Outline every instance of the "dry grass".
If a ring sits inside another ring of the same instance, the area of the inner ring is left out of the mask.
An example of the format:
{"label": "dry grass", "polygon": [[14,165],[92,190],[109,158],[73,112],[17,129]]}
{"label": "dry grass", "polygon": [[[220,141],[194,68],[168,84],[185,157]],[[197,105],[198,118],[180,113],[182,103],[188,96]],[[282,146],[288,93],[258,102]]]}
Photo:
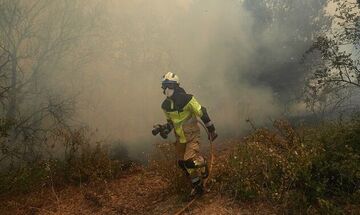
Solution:
{"label": "dry grass", "polygon": [[258,129],[247,137],[239,144],[235,148],[224,161],[223,166],[216,178],[223,192],[228,194],[242,201],[256,201],[267,202],[277,207],[279,213],[294,214],[341,213],[347,210],[347,205],[359,205],[358,197],[360,177],[357,173],[360,165],[360,160],[358,143],[360,139],[358,133],[360,123],[354,122],[348,122],[341,124],[329,124],[322,127],[294,129],[287,121],[275,121],[272,129]]}
{"label": "dry grass", "polygon": [[169,188],[168,186],[167,192],[174,194],[178,194],[182,198],[189,194],[191,187],[188,179],[185,175],[183,171],[178,167],[176,157],[174,144],[169,142],[165,142],[163,143],[157,143],[155,152],[151,156],[149,162],[149,170],[153,172],[162,177],[165,181],[169,183]]}
{"label": "dry grass", "polygon": [[[287,121],[276,121],[271,129],[259,129],[242,140],[217,144],[225,147],[215,154],[215,161],[213,176],[209,184],[211,191],[187,210],[185,214],[285,214],[355,214],[359,209],[359,186],[360,178],[358,169],[360,165],[360,153],[358,145],[360,141],[360,121],[324,125],[324,127],[294,129]],[[69,169],[63,162],[62,166],[57,163],[45,163],[39,166],[50,174],[54,183],[48,183],[27,195],[9,195],[0,199],[0,210],[14,214],[122,214],[172,214],[184,206],[180,200],[191,188],[182,171],[177,167],[173,143],[159,143],[146,168],[136,165],[122,166],[120,173],[116,175],[112,168],[114,161],[110,160],[101,145],[90,148],[85,137],[79,134],[67,139],[71,144],[76,142],[79,147],[72,151],[72,159],[69,159]],[[70,181],[74,186],[64,183],[62,187],[55,184],[60,179]],[[45,180],[49,182],[49,177]]]}

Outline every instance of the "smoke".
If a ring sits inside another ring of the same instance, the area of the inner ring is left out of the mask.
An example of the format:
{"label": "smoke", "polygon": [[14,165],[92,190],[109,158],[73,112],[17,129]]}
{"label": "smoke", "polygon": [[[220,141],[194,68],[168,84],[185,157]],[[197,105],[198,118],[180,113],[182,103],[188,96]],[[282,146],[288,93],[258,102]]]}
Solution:
{"label": "smoke", "polygon": [[325,1],[309,0],[301,4],[296,1],[277,2],[272,9],[266,2],[255,4],[259,1],[213,0],[151,0],[134,0],[130,1],[107,1],[105,18],[106,23],[99,32],[101,39],[91,46],[96,48],[96,59],[89,63],[82,72],[81,93],[79,107],[79,120],[87,123],[90,127],[98,129],[100,135],[111,140],[120,140],[135,147],[160,140],[151,136],[150,132],[154,123],[164,123],[165,119],[160,106],[164,97],[161,90],[160,77],[170,70],[180,77],[181,85],[189,93],[193,94],[202,105],[206,107],[221,136],[239,135],[249,127],[244,120],[249,118],[259,125],[283,114],[285,104],[289,102],[291,93],[299,91],[303,74],[299,60],[312,41],[312,37],[319,28],[318,23],[314,21],[324,5]]}

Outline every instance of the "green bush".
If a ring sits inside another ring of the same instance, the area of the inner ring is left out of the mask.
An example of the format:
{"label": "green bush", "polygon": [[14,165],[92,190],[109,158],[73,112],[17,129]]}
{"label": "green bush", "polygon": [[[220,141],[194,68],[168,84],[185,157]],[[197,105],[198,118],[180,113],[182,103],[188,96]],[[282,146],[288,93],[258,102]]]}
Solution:
{"label": "green bush", "polygon": [[[321,192],[317,192],[317,195],[321,197],[336,197],[351,201],[360,189],[360,121],[356,118],[355,118],[349,122],[337,122],[328,124],[321,128],[319,132],[318,137],[314,136],[311,144],[319,146],[320,148],[319,156],[312,161],[312,181],[317,181],[317,183],[322,185]],[[310,190],[315,188],[309,186]]]}
{"label": "green bush", "polygon": [[259,129],[244,139],[242,143],[237,145],[221,172],[216,179],[222,183],[225,191],[240,200],[263,200],[270,201],[281,208],[282,212],[292,214],[317,213],[324,214],[328,213],[341,214],[347,204],[359,204],[360,182],[360,121],[357,117],[350,121],[343,121],[331,122],[318,127],[293,129],[286,121],[276,121],[273,129]]}
{"label": "green bush", "polygon": [[274,125],[277,130],[273,131],[266,129],[260,129],[244,139],[243,143],[238,145],[233,153],[230,157],[222,175],[223,177],[219,180],[225,180],[229,190],[238,198],[243,200],[258,199],[269,199],[275,202],[284,200],[287,196],[287,192],[296,186],[297,178],[299,174],[306,172],[310,169],[311,159],[314,155],[312,151],[306,148],[297,134],[288,124],[283,121],[277,121]]}

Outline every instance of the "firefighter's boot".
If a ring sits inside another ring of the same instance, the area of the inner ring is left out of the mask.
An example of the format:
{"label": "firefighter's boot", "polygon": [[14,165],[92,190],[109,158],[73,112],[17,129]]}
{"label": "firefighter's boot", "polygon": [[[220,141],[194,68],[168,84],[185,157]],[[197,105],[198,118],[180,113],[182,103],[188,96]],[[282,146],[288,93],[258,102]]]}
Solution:
{"label": "firefighter's boot", "polygon": [[203,195],[204,193],[203,181],[201,177],[196,177],[192,179],[192,187],[193,187],[190,194],[190,198],[195,198],[196,196],[200,196],[199,197]]}

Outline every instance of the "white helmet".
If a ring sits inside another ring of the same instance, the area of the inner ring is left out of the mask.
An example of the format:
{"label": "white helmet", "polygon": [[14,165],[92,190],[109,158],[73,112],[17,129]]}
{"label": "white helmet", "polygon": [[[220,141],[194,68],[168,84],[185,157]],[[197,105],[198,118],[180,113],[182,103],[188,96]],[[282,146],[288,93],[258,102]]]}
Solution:
{"label": "white helmet", "polygon": [[173,73],[171,72],[169,72],[165,74],[162,78],[162,83],[175,83],[180,84],[179,79],[179,77]]}

